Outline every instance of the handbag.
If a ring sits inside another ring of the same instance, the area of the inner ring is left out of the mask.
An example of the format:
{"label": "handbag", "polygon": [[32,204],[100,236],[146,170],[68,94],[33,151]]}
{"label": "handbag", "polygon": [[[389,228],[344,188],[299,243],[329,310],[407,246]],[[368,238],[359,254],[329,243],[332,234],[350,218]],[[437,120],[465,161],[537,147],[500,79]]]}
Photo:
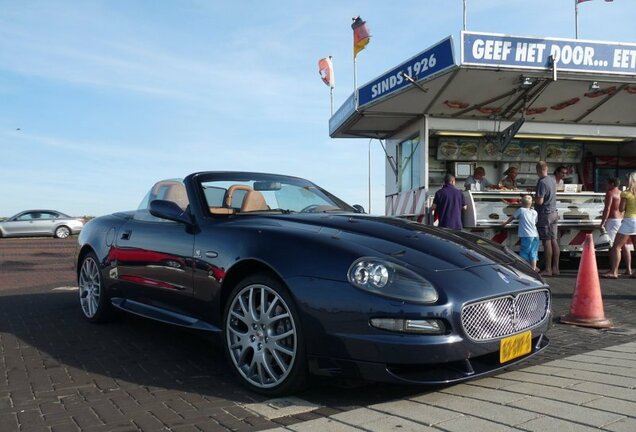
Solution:
{"label": "handbag", "polygon": [[606,229],[602,229],[601,234],[597,239],[594,244],[595,245],[595,249],[610,249],[612,246],[612,240],[605,230]]}

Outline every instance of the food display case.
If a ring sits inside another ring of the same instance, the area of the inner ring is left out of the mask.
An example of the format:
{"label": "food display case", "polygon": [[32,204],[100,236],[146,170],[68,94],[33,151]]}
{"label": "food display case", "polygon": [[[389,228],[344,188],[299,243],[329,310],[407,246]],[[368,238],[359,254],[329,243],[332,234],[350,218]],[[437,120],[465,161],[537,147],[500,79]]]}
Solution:
{"label": "food display case", "polygon": [[[521,196],[532,193],[525,191],[464,191],[467,208],[463,217],[464,229],[506,245],[514,250],[518,250],[518,244],[517,231],[518,223],[514,221],[504,229],[500,226],[521,206]],[[598,237],[604,202],[604,194],[591,192],[573,193],[558,192],[557,197],[557,209],[559,217],[559,243],[562,251],[580,251],[586,234],[591,233]]]}

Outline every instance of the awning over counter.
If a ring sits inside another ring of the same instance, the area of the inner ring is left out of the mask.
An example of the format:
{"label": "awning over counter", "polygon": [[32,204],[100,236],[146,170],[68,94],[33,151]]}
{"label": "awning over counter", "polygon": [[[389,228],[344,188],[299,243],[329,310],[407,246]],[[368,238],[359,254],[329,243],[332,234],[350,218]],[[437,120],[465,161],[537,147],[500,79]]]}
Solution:
{"label": "awning over counter", "polygon": [[455,64],[451,37],[444,40],[361,87],[339,109],[330,120],[330,136],[334,138],[359,137],[386,139],[424,115],[438,118],[513,121],[525,114],[526,121],[552,124],[616,126],[632,134],[636,125],[636,45],[593,42],[574,40],[524,38],[496,35],[465,33],[462,37],[462,64]]}

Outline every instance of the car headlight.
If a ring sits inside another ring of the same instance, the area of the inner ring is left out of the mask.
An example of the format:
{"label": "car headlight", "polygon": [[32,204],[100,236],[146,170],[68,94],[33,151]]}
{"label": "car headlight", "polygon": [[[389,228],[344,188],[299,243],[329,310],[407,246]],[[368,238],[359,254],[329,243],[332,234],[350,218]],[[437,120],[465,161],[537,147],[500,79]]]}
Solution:
{"label": "car headlight", "polygon": [[354,262],[350,267],[348,273],[349,282],[360,289],[388,297],[410,302],[423,303],[435,303],[438,299],[438,293],[430,282],[416,273],[400,265],[377,258],[369,257],[362,257]]}

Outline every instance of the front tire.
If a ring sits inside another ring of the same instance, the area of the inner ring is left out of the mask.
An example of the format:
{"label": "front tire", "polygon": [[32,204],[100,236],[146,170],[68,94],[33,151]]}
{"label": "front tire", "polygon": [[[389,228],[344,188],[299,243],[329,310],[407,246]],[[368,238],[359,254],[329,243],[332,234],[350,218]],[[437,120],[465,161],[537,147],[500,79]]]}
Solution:
{"label": "front tire", "polygon": [[65,226],[61,226],[55,229],[54,236],[59,239],[64,239],[69,237],[71,233],[70,229]]}
{"label": "front tire", "polygon": [[239,283],[232,291],[226,304],[224,316],[224,342],[226,354],[234,371],[239,377],[242,383],[253,391],[269,396],[278,396],[295,392],[304,385],[307,373],[305,346],[299,317],[292,299],[285,288],[280,282],[265,273],[248,277]]}
{"label": "front tire", "polygon": [[106,294],[97,256],[94,252],[89,252],[81,259],[80,270],[78,276],[79,296],[80,304],[83,315],[86,320],[96,323],[100,322],[104,322],[110,319],[112,314],[112,307]]}

